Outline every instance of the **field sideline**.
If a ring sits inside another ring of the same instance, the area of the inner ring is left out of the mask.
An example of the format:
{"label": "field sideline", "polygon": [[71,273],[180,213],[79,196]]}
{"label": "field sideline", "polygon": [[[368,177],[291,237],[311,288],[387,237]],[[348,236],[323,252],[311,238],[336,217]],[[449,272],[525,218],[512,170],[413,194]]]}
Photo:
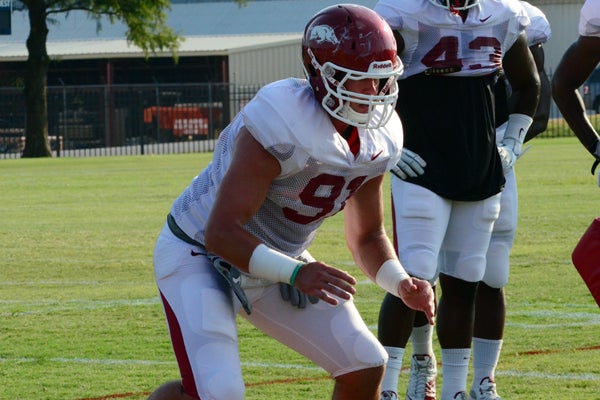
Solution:
{"label": "field sideline", "polygon": [[[0,202],[3,216],[0,231],[0,400],[89,400],[112,399],[143,400],[157,385],[178,375],[152,273],[152,252],[155,239],[173,200],[210,158],[211,154],[188,154],[182,155],[0,160]],[[535,139],[531,149],[517,164],[520,201],[519,227],[512,255],[511,279],[507,289],[508,313],[504,347],[497,377],[499,392],[507,400],[544,399],[600,400],[600,311],[571,263],[570,252],[594,217],[600,216],[598,185],[589,171],[593,159],[574,138]],[[241,355],[249,400],[300,400],[329,398],[333,382],[315,365],[258,332],[240,318]],[[342,218],[336,216],[324,224],[311,250],[316,257],[351,271],[359,280],[356,304],[374,333],[383,291],[368,281],[353,264],[343,238]],[[401,392],[406,385],[407,373],[400,377]],[[391,218],[387,215],[388,229],[391,234]]]}

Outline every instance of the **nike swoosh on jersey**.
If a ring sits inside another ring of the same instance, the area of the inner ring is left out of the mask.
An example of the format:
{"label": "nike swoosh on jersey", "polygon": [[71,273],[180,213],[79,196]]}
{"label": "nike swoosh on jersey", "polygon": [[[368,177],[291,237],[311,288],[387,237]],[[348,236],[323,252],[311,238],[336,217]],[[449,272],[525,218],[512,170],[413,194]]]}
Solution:
{"label": "nike swoosh on jersey", "polygon": [[191,256],[197,256],[204,255],[203,253],[199,253],[194,251],[195,250],[191,250]]}
{"label": "nike swoosh on jersey", "polygon": [[488,16],[485,18],[481,18],[478,20],[482,23],[486,22],[491,16],[490,14],[489,16]]}
{"label": "nike swoosh on jersey", "polygon": [[382,150],[377,153],[371,156],[371,161],[375,160],[378,157],[382,154]]}

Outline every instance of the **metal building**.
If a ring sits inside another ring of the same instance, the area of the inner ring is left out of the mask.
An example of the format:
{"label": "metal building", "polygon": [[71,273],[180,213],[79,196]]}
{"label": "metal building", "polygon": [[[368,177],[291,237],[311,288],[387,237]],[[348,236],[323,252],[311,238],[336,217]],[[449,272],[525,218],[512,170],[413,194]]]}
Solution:
{"label": "metal building", "polygon": [[[172,9],[168,13],[169,25],[186,38],[178,54],[181,64],[192,63],[199,69],[206,68],[206,62],[214,70],[194,77],[194,81],[246,84],[261,84],[289,76],[303,76],[299,56],[301,35],[306,22],[317,12],[327,6],[338,3],[334,0],[299,0],[273,1],[251,0],[245,7],[231,1],[207,1],[172,4]],[[84,12],[72,11],[68,14],[56,14],[57,23],[51,25],[47,43],[48,53],[55,62],[50,66],[49,84],[60,84],[54,80],[54,72],[65,66],[72,74],[79,67],[98,70],[98,82],[72,80],[70,84],[101,83],[111,83],[110,78],[118,80],[119,64],[132,59],[127,68],[134,68],[141,63],[146,63],[143,52],[136,47],[128,44],[125,39],[126,26],[121,23],[112,24],[106,19],[101,20],[101,29],[97,31],[95,21],[90,20]],[[23,69],[23,64],[27,58],[25,43],[28,33],[29,25],[26,13],[15,11],[12,17],[13,35],[3,37],[0,43],[0,71],[4,80]],[[161,70],[172,60],[171,53],[153,54],[147,62],[151,69],[162,62]],[[353,3],[373,7],[377,0],[358,0]],[[181,67],[171,62],[171,68],[176,69]],[[131,78],[140,78],[139,73]]]}
{"label": "metal building", "polygon": [[585,0],[532,0],[528,2],[537,7],[544,12],[550,24],[552,31],[552,35],[548,42],[544,45],[546,59],[545,60],[546,70],[548,74],[552,74],[569,45],[577,39],[578,35],[578,26],[580,9]]}
{"label": "metal building", "polygon": [[[186,38],[179,55],[180,59],[193,58],[220,57],[202,68],[214,68],[212,72],[193,78],[202,81],[214,81],[244,84],[261,84],[289,76],[303,76],[298,56],[302,30],[307,20],[322,8],[340,2],[335,0],[298,0],[276,1],[250,0],[245,7],[231,1],[203,0],[190,1],[180,0],[173,2],[172,9],[169,13],[169,24]],[[130,59],[139,64],[144,57],[141,50],[127,44],[125,38],[126,26],[120,23],[112,24],[106,19],[101,22],[101,30],[97,30],[96,23],[88,18],[84,12],[74,11],[56,16],[57,23],[50,26],[48,41],[48,51],[53,60],[105,60],[107,64],[94,67],[99,69],[101,74],[109,74],[105,70],[111,67],[109,61]],[[547,71],[551,74],[568,46],[578,37],[577,28],[580,8],[585,0],[530,0],[530,3],[540,8],[546,15],[551,25],[553,35],[545,47]],[[14,67],[19,71],[27,57],[25,43],[28,33],[28,20],[25,12],[13,12],[12,21],[13,35],[3,37],[0,46],[0,60],[2,75],[7,76],[6,68]],[[153,55],[149,61],[150,66],[157,58],[170,59],[171,55],[167,53]],[[373,7],[378,0],[353,0],[358,4]],[[71,62],[69,70],[74,70]]]}

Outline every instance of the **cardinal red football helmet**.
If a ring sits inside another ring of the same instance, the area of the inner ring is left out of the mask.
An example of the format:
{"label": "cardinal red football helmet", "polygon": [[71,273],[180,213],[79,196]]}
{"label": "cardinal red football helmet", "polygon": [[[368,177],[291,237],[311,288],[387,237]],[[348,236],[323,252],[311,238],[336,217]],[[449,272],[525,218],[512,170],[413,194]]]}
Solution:
{"label": "cardinal red football helmet", "polygon": [[[377,13],[367,7],[349,4],[342,4],[325,8],[315,15],[307,24],[304,32],[302,44],[302,60],[307,78],[313,89],[316,98],[330,115],[337,119],[354,126],[374,128],[384,125],[392,115],[398,94],[397,78],[403,71],[402,63],[397,55],[397,47],[391,28]],[[349,80],[360,80],[363,79],[378,79],[380,91],[374,96],[347,90],[344,85]],[[352,102],[369,106],[366,114],[355,112],[350,106]]]}

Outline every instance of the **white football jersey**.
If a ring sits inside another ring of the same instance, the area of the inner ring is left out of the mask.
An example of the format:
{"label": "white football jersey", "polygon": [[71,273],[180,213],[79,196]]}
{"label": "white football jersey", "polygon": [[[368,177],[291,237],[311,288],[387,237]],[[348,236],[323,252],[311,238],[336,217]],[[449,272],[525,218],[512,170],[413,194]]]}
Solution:
{"label": "white football jersey", "polygon": [[520,1],[531,22],[526,31],[528,46],[532,46],[538,44],[542,44],[547,42],[551,36],[551,30],[550,25],[544,13],[538,8],[525,1]]}
{"label": "white football jersey", "polygon": [[589,36],[600,37],[600,0],[586,0],[580,12],[579,31],[580,36]]}
{"label": "white football jersey", "polygon": [[400,33],[404,41],[405,47],[400,56],[404,65],[405,71],[401,79],[420,73],[456,76],[478,76],[487,75],[500,69],[503,55],[513,44],[519,35],[531,22],[517,0],[486,0],[469,9],[465,22],[458,14],[434,5],[428,0],[380,0],[374,8],[388,23],[392,29]]}
{"label": "white football jersey", "polygon": [[329,116],[315,99],[310,86],[305,80],[291,78],[275,82],[262,88],[220,135],[212,161],[191,183],[173,205],[171,213],[182,230],[197,241],[204,244],[204,227],[211,210],[219,185],[230,164],[235,140],[241,128],[245,126],[259,143],[280,162],[281,173],[272,183],[264,203],[244,228],[269,246],[293,257],[299,256],[309,245],[323,220],[343,209],[348,198],[366,182],[389,171],[399,159],[403,141],[402,125],[396,112],[385,126],[378,129],[358,129],[360,149],[355,157],[347,142],[335,129]]}

